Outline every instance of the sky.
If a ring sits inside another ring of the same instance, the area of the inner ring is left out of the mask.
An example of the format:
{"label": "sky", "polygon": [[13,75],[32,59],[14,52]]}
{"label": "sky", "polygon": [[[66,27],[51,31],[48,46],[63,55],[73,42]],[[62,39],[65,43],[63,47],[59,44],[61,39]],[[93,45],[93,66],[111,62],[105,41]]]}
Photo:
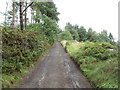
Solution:
{"label": "sky", "polygon": [[80,26],[84,26],[87,30],[91,27],[94,31],[99,32],[103,30],[107,30],[109,34],[111,32],[116,40],[117,38],[118,40],[118,1],[120,0],[54,0],[55,3],[57,8],[58,8],[58,12],[62,13],[59,16],[60,19],[58,25],[59,23],[60,28],[63,29],[67,22],[69,22],[74,25],[77,24]]}
{"label": "sky", "polygon": [[[57,9],[58,7],[58,12],[60,12],[59,19],[60,19],[58,23],[60,28],[63,30],[67,22],[69,22],[74,25],[77,24],[80,26],[84,26],[88,31],[88,28],[92,28],[94,31],[99,32],[103,30],[107,30],[109,34],[111,32],[115,38],[116,39],[118,39],[118,1],[120,0],[53,0],[56,5]],[[3,8],[0,8],[0,12],[5,12],[6,4],[6,0],[2,0],[1,1],[0,6]],[[0,14],[0,23],[4,21],[4,16]],[[10,8],[9,6],[8,8]],[[10,0],[7,0],[8,1]]]}

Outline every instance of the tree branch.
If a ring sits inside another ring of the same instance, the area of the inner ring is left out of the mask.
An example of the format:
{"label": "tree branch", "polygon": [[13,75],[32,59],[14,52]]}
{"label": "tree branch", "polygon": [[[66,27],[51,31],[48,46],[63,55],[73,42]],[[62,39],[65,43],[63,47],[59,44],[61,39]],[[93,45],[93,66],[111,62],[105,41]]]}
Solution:
{"label": "tree branch", "polygon": [[29,7],[34,3],[32,2],[23,10],[22,14],[26,11],[28,7]]}

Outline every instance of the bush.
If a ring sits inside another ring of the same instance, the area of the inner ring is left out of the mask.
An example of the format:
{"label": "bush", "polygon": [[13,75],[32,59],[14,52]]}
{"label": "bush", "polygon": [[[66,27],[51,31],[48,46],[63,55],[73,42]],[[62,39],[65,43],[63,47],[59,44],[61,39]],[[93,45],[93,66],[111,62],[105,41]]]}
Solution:
{"label": "bush", "polygon": [[47,39],[44,34],[45,33],[37,33],[33,31],[21,31],[6,30],[8,31],[3,31],[3,43],[2,52],[3,52],[2,56],[3,62],[2,71],[4,74],[8,74],[16,71],[19,72],[22,67],[22,66],[26,66],[29,67],[31,63],[35,62],[37,60],[33,59],[42,53],[48,48],[50,47],[50,46]]}
{"label": "bush", "polygon": [[102,44],[101,42],[101,46],[107,49],[118,49],[116,47],[109,43],[103,42]]}
{"label": "bush", "polygon": [[[79,49],[82,51],[82,56],[91,56],[96,58],[100,60],[106,60],[110,58],[117,57],[118,56],[117,51],[111,51],[105,46],[103,46],[103,44],[88,42],[87,42]],[[110,44],[111,47],[115,47],[113,46]],[[81,56],[81,55],[79,56],[80,58]],[[106,45],[107,45],[107,44],[106,43]],[[109,45],[109,44],[108,43],[108,45]],[[81,52],[80,51],[80,53],[81,53]]]}
{"label": "bush", "polygon": [[[117,47],[114,46],[108,43],[95,43],[87,41],[88,42],[82,43],[74,43],[73,41],[69,42],[66,41],[66,46],[65,46],[67,51],[69,54],[80,67],[80,68],[83,72],[84,74],[95,87],[100,88],[118,88],[118,61],[116,57],[118,56]],[[116,49],[112,51],[108,49]]]}

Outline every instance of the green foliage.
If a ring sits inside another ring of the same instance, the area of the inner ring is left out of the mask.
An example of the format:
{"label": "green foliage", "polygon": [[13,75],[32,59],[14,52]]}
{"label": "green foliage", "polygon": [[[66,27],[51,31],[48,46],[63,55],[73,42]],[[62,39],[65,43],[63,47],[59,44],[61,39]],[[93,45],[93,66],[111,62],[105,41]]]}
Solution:
{"label": "green foliage", "polygon": [[66,31],[62,32],[60,36],[62,38],[60,39],[67,40],[72,40],[73,39],[71,33],[69,31]]}
{"label": "green foliage", "polygon": [[98,59],[102,60],[106,60],[112,57],[117,57],[117,51],[110,51],[109,48],[111,47],[104,47],[108,45],[110,45],[108,46],[114,47],[114,46],[108,43],[105,44],[104,42],[101,46],[99,43],[96,43],[86,42],[82,48],[81,48],[83,51],[83,56],[92,56]]}
{"label": "green foliage", "polygon": [[102,41],[101,46],[108,49],[112,49],[117,50],[117,47],[109,43],[103,42]]}
{"label": "green foliage", "polygon": [[40,23],[40,17],[42,20],[42,16],[45,15],[51,19],[57,21],[60,19],[58,18],[59,12],[58,14],[57,9],[54,3],[55,2],[35,2],[32,6],[31,5],[32,9],[36,11],[36,15],[35,13],[36,17],[35,15],[34,18],[36,23]]}
{"label": "green foliage", "polygon": [[44,24],[42,25],[43,27],[43,31],[44,31],[46,36],[49,40],[49,44],[50,42],[51,44],[55,42],[58,36],[56,35],[58,34],[60,30],[59,31],[58,26],[55,20],[53,20],[46,16],[43,17]]}
{"label": "green foliage", "polygon": [[[73,25],[68,22],[67,24],[66,22],[65,31],[69,31],[71,33],[73,40],[76,40],[82,42],[88,41],[93,42],[105,42],[109,43],[113,45],[116,45],[116,41],[115,43],[114,38],[112,34],[110,32],[109,36],[106,30],[104,30],[99,33],[98,33],[91,28],[90,27],[87,31],[84,27],[84,26],[79,27],[78,25]],[[61,39],[64,40],[64,38]]]}
{"label": "green foliage", "polygon": [[[46,23],[44,25],[41,23],[35,24],[31,24],[27,26],[26,31],[13,30],[9,30],[3,31],[3,50],[2,48],[3,55],[2,60],[3,58],[3,63],[2,70],[3,74],[8,75],[15,73],[20,73],[20,74],[24,73],[20,70],[24,67],[29,68],[27,67],[31,67],[32,63],[35,63],[38,57],[43,55],[51,46],[55,41],[57,37],[57,32],[58,34],[59,30],[56,23],[54,21],[47,17],[44,18]],[[6,78],[3,78],[3,85],[5,87],[9,86],[9,84],[10,83],[12,84],[10,79],[9,78],[7,82],[9,82],[8,84],[5,84],[6,81],[4,79]]]}
{"label": "green foliage", "polygon": [[[116,48],[118,48],[108,43],[96,43],[90,42],[88,41],[84,43],[80,43],[75,41],[65,41],[65,46],[64,46],[66,50],[69,54],[75,61],[79,66],[80,64],[80,69],[82,70],[84,74],[95,87],[100,88],[118,88],[118,61],[116,57],[118,56],[118,52]],[[63,41],[60,43],[64,44]],[[109,49],[114,49],[112,50]]]}
{"label": "green foliage", "polygon": [[53,20],[46,16],[44,16],[43,19],[45,23],[44,24],[40,23],[36,24],[31,24],[27,26],[27,29],[31,31],[36,31],[34,32],[39,33],[44,32],[43,35],[44,33],[46,37],[51,45],[56,41],[57,41],[58,34],[60,31],[60,30],[57,25],[57,23]]}
{"label": "green foliage", "polygon": [[66,43],[68,41],[65,40],[63,41],[61,41],[61,43],[65,49]]}
{"label": "green foliage", "polygon": [[99,35],[99,42],[109,42],[108,35],[106,30],[104,30],[100,32]]}
{"label": "green foliage", "polygon": [[[2,57],[3,60],[2,65],[2,72],[7,78],[7,74],[8,76],[12,74],[12,75],[15,75],[15,76],[12,78],[16,78],[15,77],[16,76],[15,73],[19,73],[22,74],[23,72],[21,71],[23,68],[24,67],[28,68],[32,66],[31,65],[37,61],[38,57],[43,55],[43,53],[47,51],[50,47],[51,46],[48,39],[44,33],[45,32],[34,30],[19,31],[17,30],[5,30],[7,31],[3,31],[3,35],[2,39],[3,38]],[[9,84],[15,83],[14,82],[14,80],[9,79],[5,81],[4,79],[6,78],[3,78],[3,87],[11,86]],[[6,83],[7,82],[9,83]]]}
{"label": "green foliage", "polygon": [[69,30],[67,31],[73,30],[73,27],[71,23],[70,25],[69,21],[67,24],[66,22],[65,30]]}
{"label": "green foliage", "polygon": [[99,37],[98,35],[95,31],[94,32],[92,28],[89,28],[86,36],[87,40],[93,42],[98,42],[99,41]]}
{"label": "green foliage", "polygon": [[79,40],[79,36],[77,32],[78,31],[74,31],[70,33],[73,33],[71,34],[73,38],[73,40],[77,40],[78,41]]}
{"label": "green foliage", "polygon": [[86,29],[82,26],[77,30],[79,37],[79,41],[85,41],[86,39]]}
{"label": "green foliage", "polygon": [[118,88],[118,63],[117,58],[113,58],[111,59],[107,60],[109,61],[101,61],[88,64],[81,64],[80,67],[83,71],[84,73],[87,77],[93,84],[95,86],[98,88]]}
{"label": "green foliage", "polygon": [[43,33],[35,33],[31,31],[23,31],[25,32],[17,31],[13,31],[7,30],[9,31],[3,31],[3,57],[2,55],[3,61],[3,73],[12,73],[14,71],[18,71],[19,73],[22,66],[28,66],[29,68],[29,65],[33,62],[34,62],[33,58],[46,50],[46,48],[50,46],[47,39]]}
{"label": "green foliage", "polygon": [[25,67],[27,66],[22,67],[20,71],[21,71],[21,73],[17,72],[14,72],[10,74],[4,74],[3,72],[2,77],[2,88],[11,88],[16,87],[16,83],[17,85],[20,81],[21,79],[22,81],[23,76],[25,76],[29,71],[29,70],[33,68],[34,64],[35,63],[31,63],[30,67]]}
{"label": "green foliage", "polygon": [[116,43],[114,40],[114,38],[112,34],[110,32],[108,38],[109,38],[109,42],[113,45],[117,44]]}
{"label": "green foliage", "polygon": [[70,32],[71,36],[72,36],[73,40],[79,40],[79,36],[77,32],[78,28],[78,25],[73,25],[68,22],[67,24],[66,22],[65,30]]}
{"label": "green foliage", "polygon": [[[18,81],[14,79],[18,79],[21,77],[16,78],[16,74],[18,74],[22,75],[24,71],[23,68],[25,68],[25,70],[30,67],[37,61],[38,57],[43,56],[48,49],[56,42],[58,38],[58,34],[60,33],[60,29],[58,27],[57,23],[59,19],[58,16],[59,14],[55,5],[54,2],[35,2],[30,6],[31,8],[32,13],[31,17],[32,17],[31,23],[34,23],[35,21],[35,24],[30,24],[25,27],[26,30],[21,31],[17,30],[9,30],[11,25],[14,23],[12,22],[5,22],[5,24],[9,24],[10,25],[5,25],[5,32],[3,29],[3,40],[2,55],[3,62],[2,71],[4,76],[2,80],[3,82],[3,87],[9,87],[16,81]],[[8,12],[7,19],[9,18],[9,21],[11,21],[13,17],[13,11],[9,11],[11,12]],[[16,3],[15,8],[16,11],[14,12],[17,12],[18,6],[21,3]],[[11,78],[9,76],[10,74]],[[21,16],[23,16],[22,14]],[[9,29],[7,29],[8,27]],[[12,76],[13,74],[13,78]],[[8,80],[5,80],[6,79]]]}

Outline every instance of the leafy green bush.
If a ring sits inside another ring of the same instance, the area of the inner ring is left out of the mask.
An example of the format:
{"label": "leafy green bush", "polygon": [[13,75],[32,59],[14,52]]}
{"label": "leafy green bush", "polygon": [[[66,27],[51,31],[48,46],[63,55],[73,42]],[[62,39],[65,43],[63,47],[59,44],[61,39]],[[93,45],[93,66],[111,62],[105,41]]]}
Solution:
{"label": "leafy green bush", "polygon": [[[79,57],[84,56],[91,56],[96,58],[100,60],[106,60],[110,58],[117,57],[118,56],[117,52],[118,53],[117,51],[110,51],[109,48],[103,47],[103,43],[102,45],[98,43],[86,42],[80,49],[81,52],[82,50],[82,55],[80,51],[80,55],[78,52],[77,54],[79,54]],[[111,47],[115,47],[113,46],[111,45]]]}
{"label": "leafy green bush", "polygon": [[[2,79],[2,83],[3,88],[7,88],[11,86],[16,82],[17,82],[16,79],[19,80],[22,76],[24,72],[26,69],[31,67],[37,61],[38,57],[43,55],[51,46],[48,39],[44,33],[44,32],[38,30],[40,29],[35,29],[37,30],[28,30],[24,31],[14,30],[9,30],[3,31],[2,40],[3,40],[2,47],[2,74],[4,75]],[[17,79],[16,76],[17,76],[19,77]],[[10,75],[11,77],[11,78],[9,77]],[[19,76],[17,75],[21,75]]]}
{"label": "leafy green bush", "polygon": [[[3,34],[2,41],[3,39],[2,48],[2,60],[3,58],[2,72],[6,77],[10,75],[15,75],[17,73],[22,74],[22,70],[23,68],[27,68],[31,67],[31,65],[35,64],[38,58],[39,57],[44,55],[46,51],[50,50],[49,49],[54,43],[57,39],[57,35],[59,31],[57,24],[54,20],[51,20],[47,17],[43,19],[46,19],[44,24],[40,23],[36,24],[33,24],[27,25],[26,30],[20,31],[22,30],[3,30]],[[3,79],[3,87],[11,86],[4,83],[5,81],[5,76]],[[9,78],[8,80],[9,84],[11,81]]]}
{"label": "leafy green bush", "polygon": [[[80,69],[82,70],[84,74],[95,87],[100,88],[118,88],[118,62],[117,58],[118,54],[117,47],[114,46],[108,43],[95,43],[87,41],[88,42],[80,43],[75,43],[75,41],[71,41],[67,42],[66,40],[66,44],[65,48],[66,50],[69,54],[75,61],[79,66],[80,64]],[[110,49],[115,49],[113,50],[108,50]]]}
{"label": "leafy green bush", "polygon": [[8,31],[3,31],[3,45],[2,49],[3,55],[2,54],[3,64],[2,69],[3,71],[1,72],[6,73],[11,73],[15,71],[20,72],[21,67],[23,66],[27,66],[29,67],[31,63],[35,62],[35,59],[34,58],[43,52],[49,47],[50,47],[50,46],[47,39],[44,34],[45,33],[36,33],[32,31],[23,31],[25,32],[18,31],[6,30]]}
{"label": "leafy green bush", "polygon": [[101,46],[108,49],[118,49],[116,47],[109,43],[103,42],[102,41]]}
{"label": "leafy green bush", "polygon": [[65,49],[66,43],[68,41],[65,40],[63,41],[61,41],[61,43]]}

